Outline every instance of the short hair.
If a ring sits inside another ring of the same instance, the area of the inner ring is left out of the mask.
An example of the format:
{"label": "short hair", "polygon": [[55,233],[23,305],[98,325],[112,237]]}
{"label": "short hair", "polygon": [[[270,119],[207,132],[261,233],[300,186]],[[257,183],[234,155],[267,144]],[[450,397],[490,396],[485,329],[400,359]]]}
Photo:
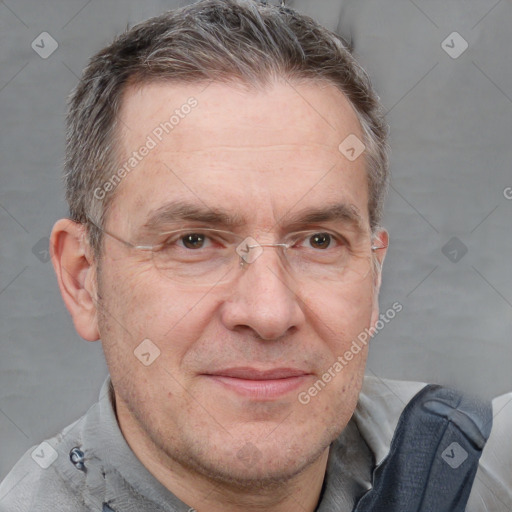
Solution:
{"label": "short hair", "polygon": [[202,0],[142,22],[127,30],[91,59],[69,100],[65,170],[66,199],[69,205],[71,219],[88,225],[88,238],[97,256],[101,253],[102,230],[87,221],[91,217],[100,228],[105,225],[108,209],[115,194],[111,192],[99,201],[94,192],[114,175],[119,165],[119,115],[124,92],[128,86],[164,81],[179,83],[199,83],[203,82],[238,83],[251,87],[265,87],[278,77],[292,82],[321,81],[334,85],[345,95],[355,112],[362,128],[369,197],[368,206],[371,231],[379,225],[388,182],[388,129],[379,99],[372,87],[368,75],[356,61],[347,45],[341,37],[323,27],[311,18],[286,7],[279,7],[252,0]]}

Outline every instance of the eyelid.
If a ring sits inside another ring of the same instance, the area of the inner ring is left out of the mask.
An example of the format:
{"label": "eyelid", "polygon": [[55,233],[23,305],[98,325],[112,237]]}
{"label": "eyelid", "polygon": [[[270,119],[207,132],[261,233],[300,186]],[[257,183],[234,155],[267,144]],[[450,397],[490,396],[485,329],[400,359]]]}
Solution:
{"label": "eyelid", "polygon": [[294,240],[295,242],[299,240],[305,239],[309,236],[312,236],[316,234],[327,234],[333,237],[336,241],[348,244],[347,237],[336,231],[328,229],[318,228],[316,229],[303,230],[291,233],[285,236],[285,240]]}
{"label": "eyelid", "polygon": [[164,246],[172,241],[176,242],[184,236],[191,234],[203,234],[210,238],[216,238],[229,237],[233,239],[229,241],[235,242],[243,240],[243,237],[229,231],[212,228],[198,227],[199,228],[192,227],[188,227],[161,233],[161,237],[167,237],[164,241],[154,246],[155,248]]}

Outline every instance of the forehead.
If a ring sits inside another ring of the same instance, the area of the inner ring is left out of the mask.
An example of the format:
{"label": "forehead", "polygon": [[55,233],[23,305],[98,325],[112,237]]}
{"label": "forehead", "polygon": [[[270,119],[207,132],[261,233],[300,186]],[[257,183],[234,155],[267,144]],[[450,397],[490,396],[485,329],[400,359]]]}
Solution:
{"label": "forehead", "polygon": [[361,216],[367,219],[367,188],[363,156],[352,162],[339,151],[339,146],[351,133],[362,139],[360,123],[347,99],[335,86],[319,82],[296,84],[282,81],[261,90],[251,90],[220,83],[199,84],[155,83],[129,88],[125,91],[120,117],[120,164],[126,171],[117,187],[111,210],[118,215],[136,215],[140,222],[167,202],[177,199],[227,210],[267,222],[288,211],[296,204],[300,210],[321,204],[345,202],[349,206],[360,210]]}

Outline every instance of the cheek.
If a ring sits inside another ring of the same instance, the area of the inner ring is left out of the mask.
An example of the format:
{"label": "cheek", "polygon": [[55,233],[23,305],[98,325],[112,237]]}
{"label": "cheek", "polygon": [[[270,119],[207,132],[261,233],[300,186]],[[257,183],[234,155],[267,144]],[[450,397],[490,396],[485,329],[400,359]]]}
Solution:
{"label": "cheek", "polygon": [[369,278],[351,286],[339,285],[320,286],[315,289],[304,290],[302,297],[305,305],[305,310],[312,323],[316,328],[320,337],[327,341],[332,351],[338,353],[362,332],[370,326],[374,300],[374,288],[372,279]]}
{"label": "cheek", "polygon": [[316,381],[311,383],[311,387],[302,390],[301,400],[308,400],[309,406],[314,416],[327,418],[326,423],[339,426],[333,429],[344,426],[352,414],[355,407],[362,384],[368,351],[369,336],[366,330],[370,327],[374,292],[373,282],[370,278],[351,287],[327,287],[319,288],[313,293],[311,289],[305,299],[310,324],[315,332],[317,340],[314,347],[318,354],[319,370]]}
{"label": "cheek", "polygon": [[103,272],[100,294],[102,298],[103,321],[100,326],[100,334],[104,343],[117,344],[117,340],[122,340],[122,348],[131,352],[145,339],[151,340],[161,351],[162,360],[174,367],[178,365],[186,352],[200,336],[208,319],[213,314],[208,308],[208,300],[204,300],[205,290],[178,289],[170,280],[163,279],[150,262],[122,265],[117,261]]}

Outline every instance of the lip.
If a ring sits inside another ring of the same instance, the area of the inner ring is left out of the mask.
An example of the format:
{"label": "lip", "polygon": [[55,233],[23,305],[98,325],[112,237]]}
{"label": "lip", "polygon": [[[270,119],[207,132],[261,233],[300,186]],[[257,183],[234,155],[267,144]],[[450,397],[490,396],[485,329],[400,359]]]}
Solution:
{"label": "lip", "polygon": [[302,370],[291,368],[277,368],[266,370],[261,370],[249,367],[237,367],[235,368],[228,368],[204,375],[209,378],[214,382],[242,396],[258,400],[270,400],[279,398],[299,388],[311,374]]}

